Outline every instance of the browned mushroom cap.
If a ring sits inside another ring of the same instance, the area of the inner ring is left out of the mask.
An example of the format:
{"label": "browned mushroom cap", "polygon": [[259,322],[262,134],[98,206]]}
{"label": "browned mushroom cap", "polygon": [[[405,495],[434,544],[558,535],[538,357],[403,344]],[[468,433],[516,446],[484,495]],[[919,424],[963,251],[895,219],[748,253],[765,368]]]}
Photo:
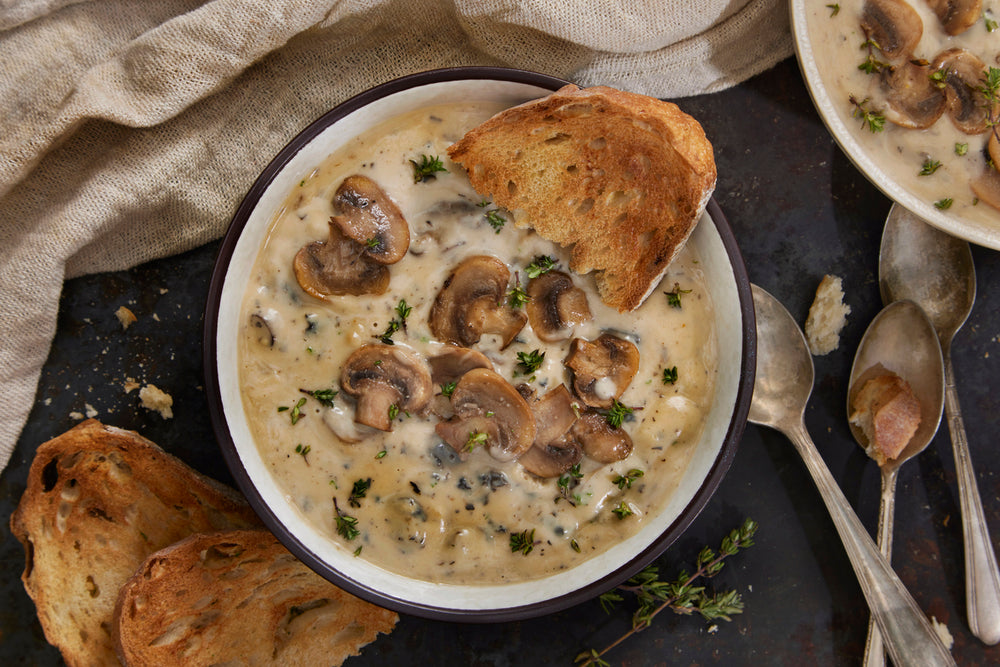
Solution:
{"label": "browned mushroom cap", "polygon": [[589,321],[592,317],[585,292],[574,284],[572,278],[564,272],[550,271],[529,281],[527,288],[529,299],[526,308],[528,319],[533,329],[540,339],[546,342],[553,342],[566,339],[572,334],[572,327]]}
{"label": "browned mushroom cap", "polygon": [[945,95],[947,102],[947,110],[955,126],[964,133],[972,135],[983,133],[988,127],[988,105],[983,94],[979,89],[983,83],[982,78],[986,69],[986,64],[974,54],[964,49],[955,48],[944,51],[937,56],[932,64],[932,70],[944,72]]}
{"label": "browned mushroom cap", "polygon": [[1000,172],[995,168],[986,167],[981,175],[971,181],[971,187],[976,196],[983,202],[999,210],[1000,210]]}
{"label": "browned mushroom cap", "polygon": [[422,410],[432,397],[430,369],[426,361],[420,356],[399,346],[375,343],[363,346],[351,354],[342,369],[340,382],[343,390],[357,399],[355,421],[387,432],[392,429],[391,406],[396,406],[399,412]]}
{"label": "browned mushroom cap", "polygon": [[[988,154],[993,165],[994,170],[1000,170],[1000,125],[994,124],[990,129],[990,137],[987,144],[987,148]],[[994,104],[991,117],[995,119],[1000,117],[1000,102]]]}
{"label": "browned mushroom cap", "polygon": [[436,298],[431,310],[429,319],[430,327],[435,336],[443,341],[468,347],[478,342],[484,333],[499,334],[502,338],[504,348],[508,345],[525,324],[527,318],[524,314],[509,307],[506,302],[506,290],[510,275],[508,268],[501,260],[491,256],[477,255],[463,260],[450,274]]}
{"label": "browned mushroom cap", "polygon": [[439,353],[429,359],[433,383],[440,385],[455,382],[469,371],[475,368],[485,368],[493,371],[493,364],[486,356],[477,350],[453,345],[448,345],[443,347]]}
{"label": "browned mushroom cap", "polygon": [[293,261],[293,267],[297,282],[309,294],[320,299],[341,295],[383,294],[389,285],[389,273],[388,268],[374,261],[365,254],[362,246],[343,235],[338,226],[331,221],[329,240],[309,243],[298,251]]}
{"label": "browned mushroom cap", "polygon": [[573,400],[566,386],[561,384],[538,399],[529,403],[535,418],[536,426],[536,436],[532,447],[519,458],[518,462],[529,472],[539,477],[547,478],[560,475],[578,462],[582,456],[581,448],[574,438],[566,435],[577,419],[577,414],[573,406]]}
{"label": "browned mushroom cap", "polygon": [[948,35],[958,35],[972,26],[979,18],[982,13],[982,0],[927,0],[928,6],[934,11]]}
{"label": "browned mushroom cap", "polygon": [[912,54],[922,35],[923,25],[919,15],[905,0],[866,0],[862,8],[861,25],[866,35],[875,42],[880,50],[890,59],[894,59]]}
{"label": "browned mushroom cap", "polygon": [[578,338],[572,341],[565,365],[573,371],[573,387],[576,394],[585,404],[592,407],[607,408],[611,406],[613,400],[621,396],[638,370],[639,354],[637,347],[629,341],[605,332],[593,342]]}
{"label": "browned mushroom cap", "polygon": [[[505,461],[516,459],[530,448],[536,437],[536,424],[530,408],[515,388],[496,372],[481,367],[466,373],[458,382],[452,394],[452,403],[455,414],[449,421],[439,423],[436,427],[437,434],[454,449],[461,453],[483,444],[494,458]],[[485,434],[485,442],[475,440],[475,434]]]}
{"label": "browned mushroom cap", "polygon": [[332,201],[339,214],[333,218],[345,235],[364,246],[366,254],[381,264],[392,264],[399,261],[406,253],[410,242],[409,226],[402,213],[397,206],[375,181],[363,175],[353,175],[343,180]]}
{"label": "browned mushroom cap", "polygon": [[944,91],[930,79],[931,68],[907,61],[890,68],[884,69],[881,74],[881,82],[888,106],[886,117],[892,122],[900,126],[913,129],[924,129],[934,124],[942,115],[947,105]]}
{"label": "browned mushroom cap", "polygon": [[633,448],[632,440],[625,430],[611,426],[604,415],[598,412],[588,411],[575,422],[571,430],[572,434],[580,444],[585,455],[601,463],[612,463],[628,457]]}

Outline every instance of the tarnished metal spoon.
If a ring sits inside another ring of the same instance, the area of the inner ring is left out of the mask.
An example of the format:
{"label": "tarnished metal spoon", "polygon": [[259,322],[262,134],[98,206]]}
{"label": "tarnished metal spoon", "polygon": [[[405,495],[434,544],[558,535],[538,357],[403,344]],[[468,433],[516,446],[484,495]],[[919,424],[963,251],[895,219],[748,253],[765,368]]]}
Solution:
{"label": "tarnished metal spoon", "polygon": [[884,303],[905,299],[913,300],[927,313],[938,334],[943,354],[945,374],[945,412],[953,446],[962,517],[965,564],[967,614],[971,632],[988,646],[1000,642],[1000,576],[971,460],[959,404],[950,352],[952,339],[967,319],[975,300],[976,286],[975,270],[969,245],[932,227],[902,207],[893,205],[886,222],[880,250],[879,277],[881,295]]}
{"label": "tarnished metal spoon", "polygon": [[[880,466],[881,478],[880,509],[876,542],[884,558],[891,563],[896,482],[900,465],[924,450],[936,434],[940,423],[944,398],[944,368],[941,350],[935,329],[922,309],[911,301],[897,301],[885,307],[872,321],[861,340],[851,370],[847,400],[847,414],[852,415],[855,397],[868,380],[889,371],[906,381],[920,405],[921,422],[912,438],[896,458],[886,461]],[[883,642],[873,617],[869,623],[863,666],[877,667],[885,664]],[[859,445],[866,447],[870,444],[861,429],[849,419],[848,424]]]}
{"label": "tarnished metal spoon", "polygon": [[812,359],[802,332],[787,310],[767,292],[754,284],[752,288],[756,313],[758,344],[755,386],[749,414],[751,422],[771,427],[785,434],[796,448],[813,478],[839,534],[872,614],[882,634],[887,651],[895,664],[910,666],[955,664],[925,615],[881,554],[849,504],[806,431],[804,413],[813,387],[814,375]]}

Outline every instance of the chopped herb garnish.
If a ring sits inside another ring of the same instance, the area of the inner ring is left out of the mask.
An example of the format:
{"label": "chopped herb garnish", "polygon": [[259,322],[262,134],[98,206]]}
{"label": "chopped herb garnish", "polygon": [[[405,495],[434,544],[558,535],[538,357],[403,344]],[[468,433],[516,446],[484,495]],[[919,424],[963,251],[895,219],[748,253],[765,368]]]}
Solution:
{"label": "chopped herb garnish", "polygon": [[406,321],[413,308],[407,304],[405,300],[400,300],[394,309],[398,317],[391,320],[387,326],[387,330],[377,337],[385,344],[393,345],[392,335],[400,330],[406,331]]}
{"label": "chopped herb garnish", "polygon": [[667,384],[675,384],[678,379],[678,371],[676,366],[669,368],[664,368],[662,374],[662,383],[666,385]]}
{"label": "chopped herb garnish", "polygon": [[946,88],[947,84],[947,78],[948,72],[944,69],[938,69],[929,74],[928,77],[934,86],[940,89]]}
{"label": "chopped herb garnish", "polygon": [[509,542],[512,553],[520,552],[524,555],[528,555],[533,550],[534,542],[534,529],[529,530],[525,530],[519,533],[511,533]]}
{"label": "chopped herb garnish", "polygon": [[825,6],[831,10],[830,17],[834,17],[840,12],[840,6],[838,2],[833,4],[828,4]]}
{"label": "chopped herb garnish", "polygon": [[441,394],[446,397],[451,397],[457,385],[457,381],[441,384]]}
{"label": "chopped herb garnish", "polygon": [[360,556],[363,546],[358,546],[353,553],[354,557]]}
{"label": "chopped herb garnish", "polygon": [[357,519],[342,512],[339,508],[336,498],[333,499],[335,514],[335,520],[337,533],[349,541],[354,539],[361,533],[357,527]]}
{"label": "chopped herb garnish", "polygon": [[290,408],[287,406],[279,406],[277,409],[277,410],[280,414],[280,412],[288,411]]}
{"label": "chopped herb garnish", "polygon": [[952,206],[953,202],[953,198],[945,198],[934,202],[934,206],[940,210],[947,210]]}
{"label": "chopped herb garnish", "polygon": [[307,400],[304,396],[297,401],[297,403],[291,408],[290,417],[291,425],[295,425],[304,415],[301,413],[301,409],[305,404]]}
{"label": "chopped herb garnish", "polygon": [[354,482],[351,493],[348,499],[349,505],[353,507],[360,507],[360,499],[364,498],[370,488],[372,480],[370,477],[365,479],[359,479]]}
{"label": "chopped herb garnish", "polygon": [[889,67],[889,64],[879,60],[875,56],[875,50],[881,50],[881,48],[875,40],[869,38],[860,46],[868,51],[866,59],[857,68],[869,74],[875,74],[880,72]]}
{"label": "chopped herb garnish", "polygon": [[644,476],[644,472],[640,469],[631,469],[624,475],[618,475],[611,481],[617,485],[619,489],[631,489],[633,482]]}
{"label": "chopped herb garnish", "polygon": [[581,549],[576,539],[571,539],[570,541],[570,545],[571,547],[575,552],[580,553]]}
{"label": "chopped herb garnish", "polygon": [[624,519],[629,516],[633,515],[633,512],[631,508],[625,501],[621,501],[618,506],[613,509],[612,512],[617,515],[620,520]]}
{"label": "chopped herb garnish", "polygon": [[535,258],[526,268],[526,274],[529,279],[536,278],[554,269],[557,265],[557,261],[554,257],[543,255]]}
{"label": "chopped herb garnish", "polygon": [[855,96],[851,95],[849,101],[855,108],[852,114],[853,117],[861,119],[862,123],[862,127],[867,127],[871,132],[876,133],[884,130],[885,118],[881,112],[866,107],[869,101],[867,98],[859,102]]}
{"label": "chopped herb garnish", "polygon": [[304,445],[300,443],[295,447],[295,452],[301,455],[308,466],[308,461],[307,456],[311,450],[311,445]]}
{"label": "chopped herb garnish", "polygon": [[491,210],[486,212],[485,216],[486,220],[494,229],[495,233],[499,234],[506,222],[505,218],[496,210]]}
{"label": "chopped herb garnish", "polygon": [[621,428],[623,421],[634,412],[634,409],[623,404],[616,399],[613,399],[611,408],[606,413],[606,420],[608,424],[614,428]]}
{"label": "chopped herb garnish", "polygon": [[672,307],[677,308],[681,308],[681,295],[690,293],[692,289],[685,290],[681,290],[678,283],[675,283],[673,291],[663,293],[667,296],[668,304]]}
{"label": "chopped herb garnish", "polygon": [[394,319],[389,322],[385,331],[381,335],[375,336],[380,339],[383,344],[394,345],[394,341],[392,339],[393,334],[400,330],[401,326],[401,321]]}
{"label": "chopped herb garnish", "polygon": [[967,154],[969,145],[968,143],[955,143],[955,154],[958,156],[963,156]]}
{"label": "chopped herb garnish", "polygon": [[389,406],[388,411],[388,416],[390,420],[395,420],[399,413],[399,408],[397,404],[394,403]]}
{"label": "chopped herb garnish", "polygon": [[387,451],[384,449],[380,451],[375,455],[375,459],[380,459],[384,458],[387,454]]}
{"label": "chopped herb garnish", "polygon": [[410,162],[413,167],[414,173],[414,182],[419,183],[436,178],[436,172],[447,172],[440,159],[436,156],[421,155],[421,160],[419,163],[411,158]]}
{"label": "chopped herb garnish", "polygon": [[941,162],[930,158],[926,158],[922,165],[919,175],[924,176],[934,174],[941,166]]}
{"label": "chopped herb garnish", "polygon": [[317,390],[308,390],[300,388],[300,392],[304,393],[316,400],[326,407],[333,407],[335,398],[339,392],[333,388]]}
{"label": "chopped herb garnish", "polygon": [[987,15],[986,10],[984,10],[982,16],[985,26],[985,27],[988,32],[993,32],[997,30],[999,26],[997,21]]}
{"label": "chopped herb garnish", "polygon": [[518,274],[515,272],[515,284],[513,288],[507,292],[509,306],[514,309],[521,308],[526,305],[530,298],[525,290],[521,286]]}
{"label": "chopped herb garnish", "polygon": [[376,237],[371,237],[364,242],[365,247],[371,249],[377,248],[380,244],[380,240]]}
{"label": "chopped herb garnish", "polygon": [[517,365],[522,368],[525,374],[529,374],[534,372],[540,368],[544,360],[545,352],[541,352],[537,349],[530,352],[518,352],[517,357],[518,361]]}
{"label": "chopped herb garnish", "polygon": [[477,431],[471,431],[469,434],[464,447],[465,451],[472,452],[477,445],[485,445],[488,438],[488,433]]}

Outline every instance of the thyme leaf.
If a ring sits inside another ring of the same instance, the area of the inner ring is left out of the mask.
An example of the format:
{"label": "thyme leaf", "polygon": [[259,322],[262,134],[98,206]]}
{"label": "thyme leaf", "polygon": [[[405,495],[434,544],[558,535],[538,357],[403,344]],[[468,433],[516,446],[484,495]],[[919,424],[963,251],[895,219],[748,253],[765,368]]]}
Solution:
{"label": "thyme leaf", "polygon": [[313,398],[326,407],[333,407],[335,398],[339,392],[331,387],[327,389],[313,390],[300,389],[301,392]]}
{"label": "thyme leaf", "polygon": [[526,556],[533,550],[534,542],[534,529],[522,531],[518,533],[513,533],[510,535],[509,542],[512,554],[519,552]]}
{"label": "thyme leaf", "polygon": [[412,159],[410,160],[414,173],[414,182],[419,183],[436,178],[436,173],[448,171],[443,165],[438,156],[428,156],[422,154],[420,163]]}
{"label": "thyme leaf", "polygon": [[529,279],[536,278],[554,269],[557,265],[557,260],[553,257],[545,255],[541,255],[536,257],[525,269],[526,273]]}
{"label": "thyme leaf", "polygon": [[357,526],[357,519],[342,512],[338,506],[336,498],[333,499],[335,514],[335,520],[337,533],[349,541],[354,539],[361,533]]}
{"label": "thyme leaf", "polygon": [[623,404],[616,399],[612,399],[612,405],[605,414],[607,423],[614,428],[621,428],[623,421],[634,412],[634,408],[629,407]]}

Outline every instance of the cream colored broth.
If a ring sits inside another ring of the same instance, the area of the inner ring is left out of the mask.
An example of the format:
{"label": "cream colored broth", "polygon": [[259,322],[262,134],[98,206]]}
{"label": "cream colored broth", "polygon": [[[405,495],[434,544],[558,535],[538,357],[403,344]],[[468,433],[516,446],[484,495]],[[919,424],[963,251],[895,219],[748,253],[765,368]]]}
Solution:
{"label": "cream colored broth", "polygon": [[[312,521],[346,549],[386,569],[423,580],[456,583],[493,583],[531,579],[569,568],[632,535],[670,498],[685,470],[713,398],[717,355],[711,299],[694,249],[684,249],[659,288],[637,312],[622,315],[599,302],[591,276],[573,276],[576,284],[586,289],[594,321],[576,328],[573,335],[592,340],[608,329],[635,340],[640,352],[640,368],[620,401],[638,408],[624,426],[636,444],[630,457],[607,466],[583,458],[578,483],[568,494],[576,506],[559,493],[557,479],[542,480],[526,473],[516,461],[500,462],[478,447],[463,463],[436,435],[434,414],[399,414],[390,433],[359,426],[361,442],[349,443],[337,436],[354,430],[351,398],[340,392],[331,409],[308,397],[293,425],[290,410],[305,396],[299,389],[339,388],[340,369],[350,353],[384,333],[401,298],[412,308],[404,330],[393,335],[395,345],[431,358],[443,345],[433,339],[428,322],[430,307],[450,270],[469,255],[490,254],[505,260],[515,274],[540,255],[555,256],[565,268],[569,254],[528,230],[517,229],[509,222],[495,233],[461,167],[447,160],[445,148],[498,109],[477,104],[430,107],[386,122],[329,157],[288,196],[259,254],[244,298],[240,355],[244,406],[260,452],[290,500]],[[315,299],[298,287],[291,261],[301,246],[327,237],[333,194],[344,178],[357,172],[371,177],[396,201],[411,227],[411,251],[391,269],[390,287],[385,295]],[[517,352],[545,351],[545,361],[530,383],[540,394],[571,379],[563,364],[570,342],[542,344],[527,324],[512,344],[501,352],[498,337],[486,335],[476,347],[490,358],[500,374],[515,383],[529,379],[516,373]],[[409,159],[423,155],[441,156],[449,173],[415,184]],[[358,536],[349,541],[337,533],[333,498],[342,512],[357,520]],[[534,547],[529,554],[511,551],[510,534],[534,529]],[[355,481],[372,479],[368,493],[353,508],[348,501]],[[637,468],[645,473],[630,488],[619,489],[613,479]],[[266,321],[275,341],[270,347],[250,321],[256,315]],[[664,293],[677,285],[684,291],[680,308],[670,306]],[[678,380],[673,385],[661,382],[663,368],[677,366]],[[622,518],[611,511],[624,501],[635,514]]]}
{"label": "cream colored broth", "polygon": [[[985,203],[978,202],[968,183],[986,170],[984,150],[989,134],[967,135],[956,128],[946,113],[927,129],[921,130],[903,128],[886,120],[884,131],[872,133],[853,114],[855,108],[850,101],[852,94],[858,101],[869,99],[869,108],[883,110],[887,107],[879,87],[878,76],[867,74],[858,68],[868,53],[861,47],[866,39],[860,26],[860,18],[864,0],[848,0],[837,3],[840,9],[834,16],[828,3],[810,2],[806,10],[809,36],[822,80],[843,122],[853,130],[855,138],[871,152],[876,163],[906,189],[929,204],[951,198],[952,204],[944,213],[958,215],[970,220],[1000,225],[1000,212]],[[919,15],[923,23],[923,33],[913,56],[931,62],[942,51],[952,48],[965,48],[978,56],[988,66],[1000,66],[1000,30],[989,33],[982,18],[965,32],[956,36],[947,35],[936,16],[924,0],[910,0],[909,4]],[[920,176],[922,164],[928,159],[939,161],[942,166],[931,175]],[[956,144],[968,144],[967,152],[961,156],[956,154]],[[991,1],[983,2],[985,11],[990,11]],[[876,51],[876,57],[887,60]]]}

